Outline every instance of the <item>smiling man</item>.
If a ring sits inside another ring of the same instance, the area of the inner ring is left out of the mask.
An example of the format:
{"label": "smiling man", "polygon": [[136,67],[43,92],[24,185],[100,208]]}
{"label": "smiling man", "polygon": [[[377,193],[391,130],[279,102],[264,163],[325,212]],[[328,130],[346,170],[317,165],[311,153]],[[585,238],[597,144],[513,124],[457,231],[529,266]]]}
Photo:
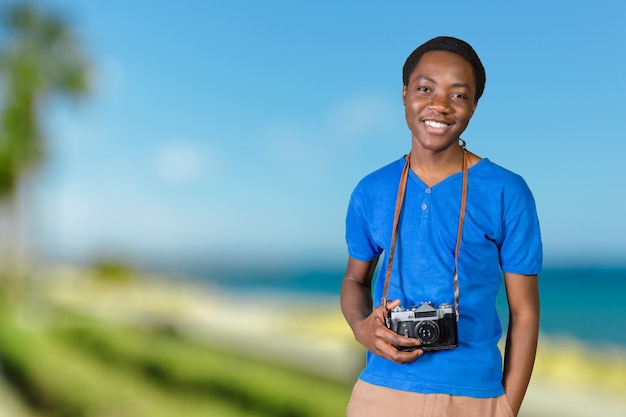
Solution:
{"label": "smiling man", "polygon": [[[346,222],[346,238],[350,257],[340,293],[342,311],[356,338],[368,350],[366,366],[355,386],[347,410],[349,417],[363,417],[387,415],[494,417],[517,415],[531,376],[537,344],[539,309],[537,276],[542,266],[542,249],[539,225],[532,193],[520,176],[468,151],[461,136],[469,124],[485,86],[485,70],[474,49],[464,41],[449,37],[437,37],[420,46],[408,57],[404,66],[402,94],[407,124],[411,132],[411,149],[407,155],[365,177],[355,188],[350,201]],[[497,345],[503,330],[495,307],[503,275],[510,312],[504,361]],[[382,265],[377,281],[372,278],[382,254]]]}

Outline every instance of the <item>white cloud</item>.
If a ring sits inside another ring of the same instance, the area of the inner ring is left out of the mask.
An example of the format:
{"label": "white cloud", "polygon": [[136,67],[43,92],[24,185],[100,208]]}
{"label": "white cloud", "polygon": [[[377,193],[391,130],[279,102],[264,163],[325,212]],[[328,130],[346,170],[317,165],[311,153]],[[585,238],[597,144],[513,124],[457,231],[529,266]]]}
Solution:
{"label": "white cloud", "polygon": [[292,123],[276,123],[264,132],[263,150],[271,162],[277,163],[295,177],[307,180],[319,178],[325,174],[334,175],[331,171],[342,164],[341,160],[350,152],[354,142],[358,141],[362,144],[374,136],[378,139],[381,132],[388,133],[397,124],[398,110],[394,104],[392,95],[381,91],[365,90],[338,100],[330,105],[327,111],[314,122],[306,126],[299,126]]}
{"label": "white cloud", "polygon": [[345,139],[351,139],[375,131],[379,131],[388,127],[395,122],[397,111],[393,98],[388,92],[368,91],[364,91],[352,96],[346,97],[338,101],[331,106],[331,111],[329,119],[329,127],[334,136]]}
{"label": "white cloud", "polygon": [[157,174],[161,179],[167,182],[179,184],[195,182],[208,174],[211,169],[211,158],[206,150],[196,145],[180,142],[162,144],[157,148],[154,157],[154,162]]}
{"label": "white cloud", "polygon": [[125,89],[127,82],[127,78],[125,70],[122,64],[117,58],[112,55],[99,54],[95,58],[96,64],[92,66],[92,74],[90,74],[97,95],[100,99],[105,100],[113,98],[121,94]]}
{"label": "white cloud", "polygon": [[[223,143],[187,138],[167,137],[154,143],[143,142],[131,152],[105,154],[92,166],[86,167],[78,147],[73,153],[74,171],[89,168],[87,176],[74,176],[50,191],[46,216],[55,229],[48,232],[52,245],[77,253],[93,250],[99,247],[130,248],[139,251],[182,251],[196,247],[245,247],[251,251],[259,246],[275,245],[277,251],[295,249],[299,244],[321,247],[328,242],[342,242],[343,199],[353,185],[355,172],[350,165],[360,161],[353,153],[371,148],[365,145],[388,131],[395,122],[392,115],[394,105],[390,94],[364,92],[340,100],[315,114],[304,125],[291,121],[269,120],[258,134],[259,140],[242,143],[243,154],[229,152]],[[340,209],[329,209],[332,201],[342,201]],[[72,136],[89,136],[87,132],[77,132]],[[94,138],[84,144],[93,146]],[[287,202],[277,203],[287,195]],[[303,235],[307,237],[305,242],[299,242]],[[303,216],[311,221],[302,223]],[[220,181],[208,181],[219,176]]]}
{"label": "white cloud", "polygon": [[267,129],[263,136],[263,151],[271,164],[279,171],[283,172],[290,177],[308,181],[318,178],[327,167],[331,157],[329,149],[329,141],[326,135],[319,130],[306,129],[287,124],[279,125],[277,124]]}

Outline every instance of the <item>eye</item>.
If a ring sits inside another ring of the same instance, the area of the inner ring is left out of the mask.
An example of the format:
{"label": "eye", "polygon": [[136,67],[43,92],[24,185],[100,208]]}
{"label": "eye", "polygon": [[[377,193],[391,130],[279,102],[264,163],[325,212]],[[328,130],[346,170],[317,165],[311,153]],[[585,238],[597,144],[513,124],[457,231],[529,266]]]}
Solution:
{"label": "eye", "polygon": [[468,98],[469,97],[465,94],[461,93],[453,93],[452,96],[453,98],[461,100],[467,100]]}
{"label": "eye", "polygon": [[415,89],[418,91],[423,93],[427,93],[431,91],[430,87],[424,86],[419,86]]}

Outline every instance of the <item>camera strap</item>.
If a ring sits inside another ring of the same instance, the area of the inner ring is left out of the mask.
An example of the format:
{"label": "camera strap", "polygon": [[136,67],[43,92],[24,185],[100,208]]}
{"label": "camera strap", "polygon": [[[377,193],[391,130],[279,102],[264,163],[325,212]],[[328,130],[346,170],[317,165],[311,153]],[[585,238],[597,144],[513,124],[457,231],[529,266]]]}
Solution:
{"label": "camera strap", "polygon": [[[398,230],[399,220],[401,213],[409,174],[410,164],[410,153],[404,156],[406,162],[401,175],[398,190],[394,215],[394,222],[392,232],[392,236],[385,277],[385,281],[381,305],[386,308],[389,285],[394,258]],[[458,279],[458,261],[463,227],[465,216],[467,194],[468,172],[469,161],[468,160],[468,152],[465,147],[465,142],[461,140],[461,146],[463,150],[463,167],[462,165],[463,178],[461,200],[459,221],[455,251],[454,276],[454,286],[455,310],[457,321],[459,317],[459,303],[460,293]]]}

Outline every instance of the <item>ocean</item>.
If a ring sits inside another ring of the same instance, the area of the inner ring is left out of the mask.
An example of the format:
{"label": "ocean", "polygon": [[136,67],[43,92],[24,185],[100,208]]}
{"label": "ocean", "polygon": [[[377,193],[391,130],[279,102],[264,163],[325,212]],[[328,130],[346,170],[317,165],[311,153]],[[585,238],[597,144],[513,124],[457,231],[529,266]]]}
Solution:
{"label": "ocean", "polygon": [[[572,338],[591,346],[614,346],[626,350],[626,267],[623,268],[546,268],[539,278],[541,307],[540,329],[542,333],[555,338]],[[326,268],[294,268],[286,270],[273,270],[249,271],[197,269],[190,275],[201,281],[222,289],[228,292],[261,297],[288,296],[292,299],[300,297],[304,300],[321,300],[338,303],[339,292],[344,271],[340,268],[330,267]],[[497,305],[504,327],[507,322],[506,298],[503,287],[499,296]]]}

